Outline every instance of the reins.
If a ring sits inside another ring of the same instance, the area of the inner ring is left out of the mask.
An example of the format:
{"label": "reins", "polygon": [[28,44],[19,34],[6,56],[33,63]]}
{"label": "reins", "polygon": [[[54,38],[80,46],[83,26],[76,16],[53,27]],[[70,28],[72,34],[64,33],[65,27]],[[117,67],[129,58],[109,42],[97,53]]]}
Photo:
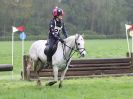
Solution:
{"label": "reins", "polygon": [[[75,50],[75,49],[67,45],[65,43],[62,44],[62,47],[63,47],[63,55],[65,60],[66,60],[66,66],[68,62],[75,53],[75,52],[77,52],[77,50]],[[66,58],[64,50],[65,51],[65,47],[68,47],[69,49],[71,49],[70,53],[69,54],[68,57],[70,57],[68,59]],[[65,45],[63,46],[63,45]],[[73,51],[74,51],[74,52]],[[72,52],[73,52],[73,53]]]}

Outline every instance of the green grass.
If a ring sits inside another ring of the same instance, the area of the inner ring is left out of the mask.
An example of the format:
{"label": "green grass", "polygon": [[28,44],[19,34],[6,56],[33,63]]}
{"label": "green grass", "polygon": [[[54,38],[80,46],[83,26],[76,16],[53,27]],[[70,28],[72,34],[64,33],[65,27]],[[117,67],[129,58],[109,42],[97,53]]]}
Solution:
{"label": "green grass", "polygon": [[66,80],[65,79],[63,88],[59,89],[57,84],[51,87],[45,86],[45,81],[42,82],[42,86],[36,86],[36,85],[35,81],[31,82],[23,81],[19,80],[7,81],[0,81],[0,99],[132,99],[133,97],[133,77],[109,77],[107,78],[95,78],[77,79]]}

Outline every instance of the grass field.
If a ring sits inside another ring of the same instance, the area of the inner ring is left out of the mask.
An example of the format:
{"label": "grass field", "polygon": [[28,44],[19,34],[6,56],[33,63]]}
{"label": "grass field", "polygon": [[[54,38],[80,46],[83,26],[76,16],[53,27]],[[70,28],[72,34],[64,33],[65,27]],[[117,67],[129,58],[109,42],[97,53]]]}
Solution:
{"label": "grass field", "polygon": [[57,84],[51,87],[45,86],[45,81],[43,81],[43,85],[39,87],[38,85],[37,87],[35,81],[31,82],[24,81],[18,80],[12,80],[14,81],[8,80],[4,80],[0,81],[0,99],[133,99],[133,77],[118,77],[112,78],[114,77],[109,77],[107,78],[95,78],[77,79],[66,80],[65,79],[63,88],[59,89]]}
{"label": "grass field", "polygon": [[[40,87],[36,86],[36,85],[35,81],[29,82],[20,80],[20,71],[22,70],[21,57],[21,43],[22,42],[18,41],[14,43],[14,53],[15,51],[14,60],[14,78],[15,79],[11,80],[10,75],[11,73],[6,72],[4,73],[0,73],[0,99],[133,99],[133,77],[115,77],[95,78],[88,78],[76,79],[66,80],[64,81],[64,85],[62,89],[59,89],[57,84],[51,87],[46,87],[45,84],[46,83],[43,79],[42,86]],[[111,58],[122,57],[126,57],[127,49],[127,45],[126,40],[86,40],[85,45],[86,51],[87,49],[87,54],[85,58]],[[0,64],[4,63],[11,63],[11,42],[0,42]],[[26,41],[25,44],[25,54],[27,54],[31,44],[34,43],[31,41]],[[77,60],[78,55],[76,54],[75,53],[74,59],[76,58]]]}

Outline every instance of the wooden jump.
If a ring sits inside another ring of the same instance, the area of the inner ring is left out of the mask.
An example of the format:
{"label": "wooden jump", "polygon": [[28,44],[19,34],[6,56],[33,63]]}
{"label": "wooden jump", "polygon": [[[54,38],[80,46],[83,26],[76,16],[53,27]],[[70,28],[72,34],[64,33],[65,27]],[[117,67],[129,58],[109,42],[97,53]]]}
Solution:
{"label": "wooden jump", "polygon": [[[112,74],[117,74],[132,73],[133,71],[133,67],[132,69],[133,65],[133,55],[132,53],[131,58],[130,57],[124,58],[115,58],[103,59],[105,58],[97,59],[93,59],[77,60],[72,60],[70,64],[70,66],[66,74],[67,77],[72,76],[82,76],[95,75]],[[39,73],[40,77],[46,77],[53,76],[53,74],[52,69],[44,69]],[[25,55],[24,58],[24,76],[25,80],[27,76],[26,70],[28,64],[29,65],[28,59],[29,61],[29,56]],[[32,78],[36,77],[35,73],[34,73],[33,69],[31,69],[30,76]],[[59,75],[60,77],[60,73],[59,71]]]}

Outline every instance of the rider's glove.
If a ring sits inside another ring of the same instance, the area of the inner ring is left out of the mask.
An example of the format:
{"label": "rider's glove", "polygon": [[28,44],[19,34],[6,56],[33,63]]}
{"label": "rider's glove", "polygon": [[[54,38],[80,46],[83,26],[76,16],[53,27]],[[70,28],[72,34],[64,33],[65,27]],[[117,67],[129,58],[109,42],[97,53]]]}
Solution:
{"label": "rider's glove", "polygon": [[64,40],[60,38],[59,37],[59,41],[62,43],[64,43]]}

